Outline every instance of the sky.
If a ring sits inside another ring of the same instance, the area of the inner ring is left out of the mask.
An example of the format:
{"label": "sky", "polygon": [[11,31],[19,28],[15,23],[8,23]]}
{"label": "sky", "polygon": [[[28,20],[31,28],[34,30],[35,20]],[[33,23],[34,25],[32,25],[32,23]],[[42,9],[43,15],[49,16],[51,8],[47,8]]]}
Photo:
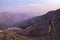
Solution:
{"label": "sky", "polygon": [[26,12],[24,13],[28,12],[29,14],[29,12],[34,13],[43,13],[48,11],[53,10],[60,8],[60,0],[0,0],[0,12],[5,12],[3,11],[12,12],[16,12],[14,13],[18,12],[22,13]]}

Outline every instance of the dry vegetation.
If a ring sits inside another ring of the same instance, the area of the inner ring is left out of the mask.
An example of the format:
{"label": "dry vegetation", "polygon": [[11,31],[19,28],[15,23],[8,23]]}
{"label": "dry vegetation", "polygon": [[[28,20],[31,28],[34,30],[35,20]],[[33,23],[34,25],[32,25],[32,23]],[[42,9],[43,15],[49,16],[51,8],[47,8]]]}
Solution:
{"label": "dry vegetation", "polygon": [[47,34],[49,35],[37,36],[29,36],[19,35],[15,33],[17,32],[7,31],[3,31],[1,32],[0,33],[0,40],[60,40],[60,34],[53,34],[51,35]]}

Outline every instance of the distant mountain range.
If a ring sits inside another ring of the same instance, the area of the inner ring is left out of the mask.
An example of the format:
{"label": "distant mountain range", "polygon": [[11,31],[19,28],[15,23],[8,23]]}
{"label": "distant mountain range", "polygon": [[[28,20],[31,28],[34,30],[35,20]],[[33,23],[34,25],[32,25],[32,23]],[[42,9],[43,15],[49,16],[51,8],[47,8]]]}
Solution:
{"label": "distant mountain range", "polygon": [[25,20],[29,18],[30,18],[30,16],[26,14],[22,13],[18,14],[19,13],[13,14],[14,13],[2,12],[4,13],[0,13],[0,21],[3,22],[7,22],[5,23],[9,22],[7,23],[13,22],[17,22]]}
{"label": "distant mountain range", "polygon": [[28,15],[23,13],[14,13],[16,14],[12,13],[4,12],[2,13],[0,13],[0,26],[1,26],[4,28],[6,27],[4,27],[2,26],[5,26],[9,27],[7,26],[11,27],[13,27],[11,26],[17,23],[25,20],[31,17],[31,16]]}

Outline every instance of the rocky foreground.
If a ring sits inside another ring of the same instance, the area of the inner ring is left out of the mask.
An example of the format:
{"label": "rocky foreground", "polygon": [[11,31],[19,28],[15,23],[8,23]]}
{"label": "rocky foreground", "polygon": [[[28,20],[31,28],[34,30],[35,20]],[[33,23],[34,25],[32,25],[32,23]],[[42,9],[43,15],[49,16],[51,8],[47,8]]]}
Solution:
{"label": "rocky foreground", "polygon": [[0,40],[60,40],[60,34],[50,34],[38,36],[31,36],[19,35],[15,32],[11,31],[7,30],[9,31],[6,30],[2,31],[1,29],[0,34]]}

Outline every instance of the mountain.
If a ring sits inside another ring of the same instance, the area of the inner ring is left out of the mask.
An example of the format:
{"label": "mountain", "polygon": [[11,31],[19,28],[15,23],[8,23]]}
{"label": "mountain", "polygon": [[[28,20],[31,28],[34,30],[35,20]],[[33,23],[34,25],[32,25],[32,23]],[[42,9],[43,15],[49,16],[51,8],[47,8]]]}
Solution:
{"label": "mountain", "polygon": [[55,15],[54,11],[50,11],[46,13],[46,14],[38,16],[33,17],[27,20],[25,20],[21,22],[16,23],[15,27],[16,26],[18,26],[20,28],[24,29],[32,25],[39,23],[40,23],[41,25],[42,21],[46,20],[45,21],[48,19],[49,21],[50,17],[51,19],[53,15]]}
{"label": "mountain", "polygon": [[50,11],[47,13],[41,16],[34,17],[29,19],[25,21],[20,24],[19,23],[19,28],[20,28],[24,29],[20,32],[18,32],[18,34],[23,35],[29,35],[33,36],[36,35],[40,35],[52,33],[60,33],[60,26],[59,28],[60,24],[60,9],[56,9],[58,10]]}
{"label": "mountain", "polygon": [[[0,29],[3,29],[10,27],[13,27],[14,24],[25,20],[31,17],[26,14],[19,13],[15,13],[3,12],[4,13],[0,13]],[[3,28],[1,28],[1,27],[2,27]]]}

